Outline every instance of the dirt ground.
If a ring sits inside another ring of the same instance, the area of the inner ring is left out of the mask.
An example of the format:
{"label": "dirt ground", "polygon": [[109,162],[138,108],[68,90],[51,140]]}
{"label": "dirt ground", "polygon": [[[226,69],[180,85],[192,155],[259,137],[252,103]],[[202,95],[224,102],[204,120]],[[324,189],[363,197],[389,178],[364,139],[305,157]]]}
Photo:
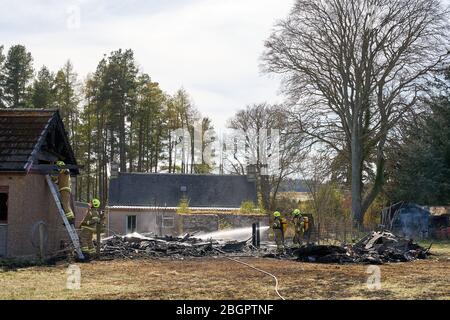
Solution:
{"label": "dirt ground", "polygon": [[[77,290],[66,289],[68,263],[51,267],[35,267],[0,272],[0,299],[189,299],[279,299],[274,290],[274,280],[270,277],[245,266],[222,258],[203,258],[180,261],[160,260],[98,262],[78,264],[81,270],[81,288]],[[332,265],[304,263],[271,259],[238,258],[254,266],[270,272],[278,277],[280,284],[279,292],[287,299],[443,299],[450,300],[450,243],[432,247],[435,255],[426,260],[421,260],[408,263],[389,264],[381,266],[381,289],[372,291],[367,288],[366,282],[369,275],[365,265]]]}

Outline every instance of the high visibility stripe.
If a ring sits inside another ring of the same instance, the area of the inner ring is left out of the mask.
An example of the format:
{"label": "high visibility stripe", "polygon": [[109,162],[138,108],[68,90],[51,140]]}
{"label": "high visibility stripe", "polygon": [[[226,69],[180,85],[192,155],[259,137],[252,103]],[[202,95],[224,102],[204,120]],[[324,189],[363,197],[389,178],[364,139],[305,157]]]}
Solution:
{"label": "high visibility stripe", "polygon": [[73,219],[74,217],[74,213],[71,211],[67,212],[66,211],[65,215],[67,218],[68,219]]}
{"label": "high visibility stripe", "polygon": [[59,192],[64,191],[66,191],[71,192],[71,188],[69,187],[62,187],[64,188],[60,188],[59,191]]}
{"label": "high visibility stripe", "polygon": [[91,254],[96,252],[97,251],[93,248],[85,247],[83,247],[81,248],[82,252],[86,253],[90,253]]}
{"label": "high visibility stripe", "polygon": [[92,232],[96,232],[96,228],[92,228],[88,226],[81,226],[81,229],[85,229],[91,231]]}

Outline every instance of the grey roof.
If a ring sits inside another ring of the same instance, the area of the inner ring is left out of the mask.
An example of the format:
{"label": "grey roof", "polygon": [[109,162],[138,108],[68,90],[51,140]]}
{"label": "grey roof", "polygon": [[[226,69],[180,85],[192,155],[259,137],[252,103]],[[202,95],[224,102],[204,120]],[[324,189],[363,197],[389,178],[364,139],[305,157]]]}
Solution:
{"label": "grey roof", "polygon": [[76,161],[67,137],[62,120],[57,110],[29,109],[0,109],[0,171],[24,171],[28,172],[34,164],[46,163],[46,161],[42,162],[42,156],[47,155],[56,156],[63,160],[68,164],[76,165]]}
{"label": "grey roof", "polygon": [[[120,173],[117,178],[111,179],[109,193],[109,206],[146,206],[177,207],[184,196],[188,198],[190,207],[209,207],[232,208],[239,208],[242,202],[249,200],[256,203],[257,199],[255,183],[248,181],[246,176],[230,175],[194,175],[172,174],[150,174]],[[182,191],[184,186],[187,191]]]}

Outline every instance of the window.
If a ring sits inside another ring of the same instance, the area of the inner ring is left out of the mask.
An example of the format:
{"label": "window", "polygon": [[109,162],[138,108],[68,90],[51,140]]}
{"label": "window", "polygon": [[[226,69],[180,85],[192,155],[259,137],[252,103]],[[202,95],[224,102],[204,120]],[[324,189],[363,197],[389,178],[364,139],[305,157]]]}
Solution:
{"label": "window", "polygon": [[162,219],[162,227],[165,228],[173,228],[174,226],[174,217],[172,216],[163,216]]}
{"label": "window", "polygon": [[137,231],[137,218],[134,214],[133,216],[127,216],[127,233],[133,233]]}
{"label": "window", "polygon": [[8,194],[5,189],[5,188],[0,187],[0,224],[7,224],[8,220]]}

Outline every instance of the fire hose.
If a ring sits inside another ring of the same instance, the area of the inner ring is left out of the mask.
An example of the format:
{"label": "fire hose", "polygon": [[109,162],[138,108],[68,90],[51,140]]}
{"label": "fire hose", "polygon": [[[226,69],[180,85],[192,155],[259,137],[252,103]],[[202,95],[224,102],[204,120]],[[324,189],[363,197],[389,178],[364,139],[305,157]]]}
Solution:
{"label": "fire hose", "polygon": [[[279,293],[279,283],[278,278],[274,275],[264,270],[260,269],[242,261],[228,257],[224,257],[227,259],[234,262],[245,265],[246,266],[262,273],[272,277],[275,281],[275,291],[278,296],[283,300],[287,300]],[[225,254],[226,253],[221,250],[216,248],[217,251],[223,254]]]}

